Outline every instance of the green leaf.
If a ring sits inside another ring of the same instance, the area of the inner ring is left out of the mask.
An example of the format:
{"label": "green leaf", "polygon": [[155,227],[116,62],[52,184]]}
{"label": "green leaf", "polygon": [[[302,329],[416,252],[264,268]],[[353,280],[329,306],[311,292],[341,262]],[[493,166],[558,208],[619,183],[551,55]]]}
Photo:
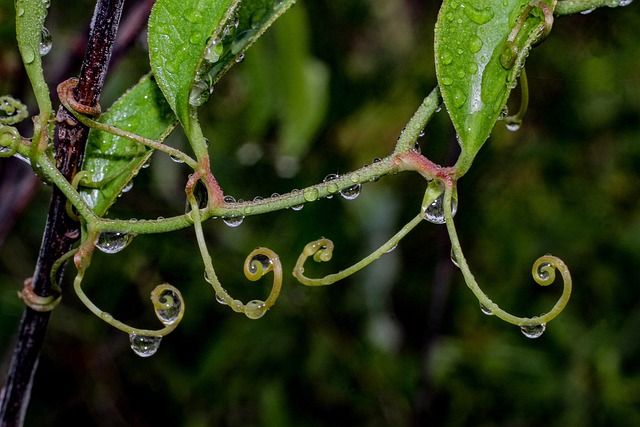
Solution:
{"label": "green leaf", "polygon": [[[148,162],[153,150],[125,138],[92,129],[88,138],[83,169],[90,172],[93,183],[92,187],[86,186],[80,189],[82,196],[98,215],[104,215],[120,194],[130,185],[133,178],[144,165]],[[109,110],[99,118],[99,122],[130,131],[153,140],[162,140],[174,127],[176,119],[154,79],[148,74],[136,85],[115,102]]]}
{"label": "green leaf", "polygon": [[185,128],[190,124],[190,114],[191,108],[189,102],[191,88],[203,54],[211,37],[215,38],[224,31],[223,27],[233,13],[238,0],[158,0],[154,6],[149,19],[149,30],[148,39],[152,71],[156,77],[159,86],[171,107]]}
{"label": "green leaf", "polygon": [[254,43],[275,20],[293,4],[296,0],[261,0],[240,2],[236,0],[158,0],[152,12],[149,22],[149,41],[152,70],[157,77],[158,83],[172,108],[185,128],[188,136],[191,119],[195,118],[194,108],[206,101],[208,91],[198,101],[198,86],[202,91],[207,91],[210,85],[215,83],[240,59],[248,47]]}
{"label": "green leaf", "polygon": [[[443,99],[458,135],[462,152],[456,164],[458,178],[466,173],[477,153],[487,139],[500,115],[531,46],[539,37],[544,27],[544,16],[538,7],[529,12],[525,10],[530,0],[444,0],[439,13],[435,31],[435,54],[436,72]],[[521,15],[520,27],[513,31]]]}

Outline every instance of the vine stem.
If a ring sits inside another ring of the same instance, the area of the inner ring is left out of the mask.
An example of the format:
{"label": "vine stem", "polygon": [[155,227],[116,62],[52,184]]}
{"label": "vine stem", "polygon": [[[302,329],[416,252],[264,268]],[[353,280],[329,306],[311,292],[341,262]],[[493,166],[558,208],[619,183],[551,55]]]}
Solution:
{"label": "vine stem", "polygon": [[[38,312],[26,306],[20,325],[16,344],[10,366],[6,384],[2,391],[0,411],[0,427],[23,426],[34,377],[50,314],[48,311]],[[124,0],[97,0],[88,45],[81,68],[78,85],[75,92],[75,101],[87,106],[96,107],[104,84],[106,73],[122,11]],[[52,296],[54,292],[50,278],[51,269],[57,260],[71,249],[79,235],[78,224],[66,215],[66,198],[62,192],[54,187],[46,226],[40,252],[32,280],[32,286],[35,294],[42,297]],[[59,124],[57,128],[55,146],[56,166],[70,182],[81,167],[88,130],[85,126],[79,124],[67,110],[61,107],[56,117]],[[59,282],[64,270],[60,269],[57,278]]]}

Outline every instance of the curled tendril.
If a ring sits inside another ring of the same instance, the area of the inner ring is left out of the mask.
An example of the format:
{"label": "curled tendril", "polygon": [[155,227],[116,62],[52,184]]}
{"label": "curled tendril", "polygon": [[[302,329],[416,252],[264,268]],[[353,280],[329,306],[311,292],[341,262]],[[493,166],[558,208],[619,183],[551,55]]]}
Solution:
{"label": "curled tendril", "polygon": [[562,260],[552,255],[546,255],[537,259],[532,268],[532,274],[535,281],[542,286],[547,286],[555,281],[557,271],[561,274],[563,281],[563,290],[562,294],[552,309],[547,313],[540,316],[529,317],[517,317],[503,310],[486,295],[480,288],[471,272],[462,252],[453,220],[450,205],[453,182],[445,182],[445,209],[446,225],[452,244],[452,252],[456,262],[462,273],[468,286],[477,297],[484,312],[495,316],[507,322],[521,327],[524,334],[530,337],[537,337],[544,331],[546,324],[557,316],[565,307],[570,297],[572,288],[572,281],[569,270]]}
{"label": "curled tendril", "polygon": [[75,90],[79,82],[78,78],[70,78],[58,84],[57,92],[60,99],[63,104],[68,110],[78,112],[86,115],[98,117],[101,113],[101,108],[99,104],[95,106],[91,106],[80,103],[75,98]]}
{"label": "curled tendril", "polygon": [[81,285],[85,271],[89,265],[91,255],[95,249],[95,239],[88,239],[77,249],[64,256],[59,262],[64,262],[64,258],[74,257],[74,262],[78,271],[74,281],[74,289],[78,297],[90,311],[110,325],[130,335],[132,341],[137,340],[152,339],[149,337],[162,337],[173,331],[181,321],[185,308],[183,297],[178,289],[166,283],[156,286],[151,293],[151,300],[157,317],[164,325],[163,329],[152,330],[135,328],[116,319],[109,313],[98,308],[83,291]]}
{"label": "curled tendril", "polygon": [[0,96],[0,124],[11,125],[19,122],[23,120],[28,116],[28,112],[27,108],[24,104],[10,96]]}
{"label": "curled tendril", "polygon": [[259,319],[275,304],[281,289],[283,276],[281,263],[278,256],[272,250],[265,248],[257,248],[248,255],[244,264],[244,273],[248,280],[256,281],[273,270],[274,276],[272,288],[268,298],[264,301],[256,299],[250,301],[245,304],[240,300],[232,298],[222,286],[214,270],[212,260],[207,247],[202,226],[202,219],[199,201],[194,194],[195,183],[200,179],[197,173],[190,178],[191,185],[187,185],[187,198],[191,208],[190,215],[193,223],[200,252],[205,268],[205,279],[213,286],[218,302],[227,305],[236,312],[243,313],[250,319]]}
{"label": "curled tendril", "polygon": [[13,127],[7,126],[0,126],[0,157],[11,157],[17,152],[20,145],[22,139],[17,129]]}
{"label": "curled tendril", "polygon": [[422,221],[422,214],[419,214],[408,223],[397,233],[385,243],[376,250],[362,260],[343,270],[338,273],[328,275],[324,277],[315,279],[309,278],[304,275],[304,264],[309,257],[313,257],[314,261],[319,262],[327,262],[331,260],[333,253],[334,245],[331,240],[324,238],[314,241],[306,245],[299,257],[294,268],[293,274],[299,282],[307,286],[317,286],[330,285],[355,273],[395,248],[401,239],[413,229],[418,224]]}
{"label": "curled tendril", "polygon": [[53,294],[45,297],[36,294],[33,289],[33,282],[32,278],[29,278],[24,281],[23,289],[18,293],[18,297],[29,307],[34,310],[40,312],[45,312],[53,310],[59,303],[61,299],[61,294],[57,291]]}

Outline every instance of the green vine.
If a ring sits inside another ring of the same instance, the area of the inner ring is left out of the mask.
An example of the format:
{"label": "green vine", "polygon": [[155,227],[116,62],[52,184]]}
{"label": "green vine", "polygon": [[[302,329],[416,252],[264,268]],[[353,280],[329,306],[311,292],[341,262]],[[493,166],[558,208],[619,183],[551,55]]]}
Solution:
{"label": "green vine", "polygon": [[[274,277],[269,297],[244,303],[232,297],[219,281],[204,237],[203,222],[218,216],[231,226],[238,226],[245,217],[296,207],[338,194],[347,199],[356,199],[364,185],[379,180],[382,176],[408,171],[417,172],[426,182],[425,194],[419,213],[395,235],[365,258],[341,271],[315,280],[304,275],[304,264],[310,256],[319,263],[332,259],[333,242],[323,238],[305,245],[292,273],[303,284],[309,286],[329,285],[359,271],[392,249],[423,220],[446,225],[454,257],[469,288],[479,300],[483,311],[522,328],[527,337],[538,337],[567,304],[571,291],[571,276],[562,260],[546,254],[533,264],[533,279],[542,286],[552,283],[558,270],[565,284],[561,298],[547,314],[531,317],[518,317],[504,311],[480,289],[463,254],[453,221],[457,206],[456,182],[466,173],[498,120],[503,118],[509,127],[519,127],[526,111],[529,93],[523,66],[531,48],[549,36],[554,16],[629,4],[623,0],[554,0],[547,4],[539,0],[478,1],[471,5],[458,0],[444,0],[436,27],[436,68],[439,85],[424,99],[399,136],[392,154],[357,170],[339,175],[333,173],[321,182],[289,193],[241,202],[224,193],[212,171],[207,139],[198,121],[198,107],[205,103],[211,88],[265,30],[293,4],[294,0],[262,1],[211,0],[206,2],[157,0],[148,25],[152,74],[144,77],[103,115],[99,107],[88,108],[74,100],[75,78],[58,85],[58,99],[77,121],[90,128],[96,152],[88,152],[84,170],[70,183],[58,170],[48,148],[52,106],[42,69],[42,61],[36,50],[45,29],[46,8],[40,0],[17,0],[16,5],[18,44],[40,111],[34,119],[34,137],[24,138],[13,125],[28,116],[25,105],[9,96],[0,97],[0,156],[28,157],[33,167],[68,198],[68,212],[82,223],[81,244],[59,260],[56,269],[72,257],[77,270],[73,288],[82,302],[98,317],[129,335],[133,351],[144,357],[156,352],[161,338],[176,328],[183,315],[185,305],[179,290],[165,283],[151,293],[154,310],[163,327],[157,330],[138,329],[122,323],[96,306],[80,286],[96,248],[107,253],[121,252],[136,235],[162,233],[193,227],[207,280],[211,285],[218,301],[254,320],[263,316],[276,303],[283,281],[282,264],[272,250],[260,247],[249,254],[243,267],[248,280],[257,280],[272,272]],[[138,220],[105,218],[106,211],[156,151],[192,169],[185,188],[188,212],[168,218]],[[444,102],[458,134],[462,152],[454,166],[441,167],[422,155],[416,144],[428,123]],[[163,143],[179,122],[184,129],[195,157]],[[60,293],[46,299],[31,294],[27,281],[21,296],[30,307],[48,311],[58,304]],[[522,100],[518,114],[504,118],[504,106],[519,76]],[[143,111],[138,119],[127,113],[152,98],[156,100],[155,107]],[[105,156],[109,150],[122,154],[119,163]],[[171,18],[186,9],[185,19]]]}

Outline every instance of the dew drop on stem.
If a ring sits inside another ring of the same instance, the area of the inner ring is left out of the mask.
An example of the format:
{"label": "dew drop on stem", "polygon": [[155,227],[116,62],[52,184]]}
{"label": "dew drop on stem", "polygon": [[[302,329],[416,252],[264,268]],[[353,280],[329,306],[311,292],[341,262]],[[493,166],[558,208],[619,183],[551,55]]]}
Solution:
{"label": "dew drop on stem", "polygon": [[521,332],[528,338],[534,339],[540,337],[544,332],[546,328],[546,324],[542,323],[543,324],[521,326]]}
{"label": "dew drop on stem", "polygon": [[39,46],[39,52],[41,56],[44,56],[49,53],[52,47],[52,37],[49,31],[46,27],[43,27],[41,33],[40,41]]}
{"label": "dew drop on stem", "polygon": [[104,232],[100,234],[100,235],[96,244],[96,247],[103,252],[109,254],[114,254],[119,252],[122,250],[130,243],[134,236],[133,234],[120,232]]}
{"label": "dew drop on stem", "polygon": [[351,186],[340,191],[340,195],[346,200],[354,200],[360,195],[362,187],[360,183],[355,185]]}
{"label": "dew drop on stem", "polygon": [[133,333],[129,335],[131,349],[140,357],[150,357],[156,353],[161,343],[162,337],[158,336],[154,336],[138,335]]}
{"label": "dew drop on stem", "polygon": [[170,289],[165,289],[158,297],[158,305],[156,309],[157,316],[164,325],[171,325],[176,322],[180,314],[180,310],[182,306],[182,301],[179,295],[174,291]]}
{"label": "dew drop on stem", "polygon": [[480,303],[480,309],[483,314],[490,316],[494,314],[492,310],[486,306],[484,304]]}

